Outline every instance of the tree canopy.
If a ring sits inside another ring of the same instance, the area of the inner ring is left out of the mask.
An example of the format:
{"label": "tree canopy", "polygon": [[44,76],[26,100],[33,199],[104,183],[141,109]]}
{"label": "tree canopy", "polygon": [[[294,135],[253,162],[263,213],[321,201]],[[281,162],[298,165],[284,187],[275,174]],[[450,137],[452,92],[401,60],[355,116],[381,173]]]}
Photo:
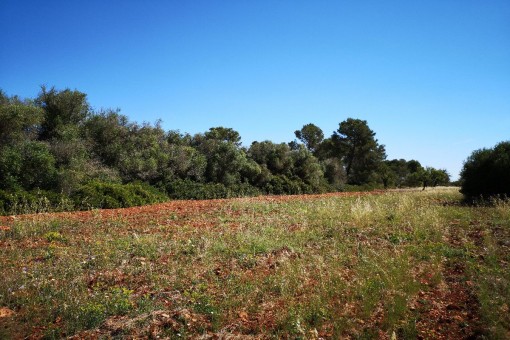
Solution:
{"label": "tree canopy", "polygon": [[498,143],[494,148],[476,150],[469,156],[465,162],[462,170],[460,179],[461,183],[461,192],[469,198],[510,197],[510,141]]}
{"label": "tree canopy", "polygon": [[367,122],[364,120],[349,118],[339,124],[339,128],[334,132],[331,138],[338,157],[344,161],[346,174],[348,182],[352,184],[362,184],[370,181],[381,163],[386,159],[385,149],[384,145],[379,145],[374,133],[368,126]]}
{"label": "tree canopy", "polygon": [[295,130],[295,137],[302,141],[308,150],[312,152],[315,152],[324,139],[324,132],[314,124],[310,123],[303,126],[300,130]]}

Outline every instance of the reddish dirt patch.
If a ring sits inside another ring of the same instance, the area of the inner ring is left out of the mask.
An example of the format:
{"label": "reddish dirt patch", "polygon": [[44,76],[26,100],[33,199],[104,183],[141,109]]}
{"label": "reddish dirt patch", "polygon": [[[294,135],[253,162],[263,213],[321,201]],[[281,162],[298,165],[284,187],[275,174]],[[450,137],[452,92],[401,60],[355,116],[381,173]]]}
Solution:
{"label": "reddish dirt patch", "polygon": [[[481,327],[479,316],[479,309],[478,302],[472,290],[472,282],[466,281],[465,264],[457,259],[448,259],[444,265],[443,274],[443,281],[438,286],[431,290],[426,292],[420,292],[418,298],[416,306],[420,312],[420,319],[417,323],[417,328],[420,339],[472,339],[483,338],[484,331]],[[462,242],[458,235],[458,226],[454,224],[450,226],[449,244],[455,249],[461,246]]]}
{"label": "reddish dirt patch", "polygon": [[[32,214],[11,216],[0,216],[0,225],[3,225],[4,230],[9,230],[16,220],[43,220],[51,218],[59,218],[69,220],[74,220],[80,222],[86,222],[90,220],[105,220],[120,219],[124,221],[129,225],[134,225],[151,222],[158,224],[164,223],[169,224],[173,215],[185,220],[187,219],[191,220],[194,216],[212,213],[223,207],[229,202],[237,201],[258,202],[275,202],[300,201],[314,200],[329,197],[342,197],[372,195],[384,194],[387,191],[379,190],[368,192],[347,192],[320,194],[300,195],[264,196],[245,198],[221,199],[209,200],[177,200],[159,204],[119,209],[101,209],[89,211]],[[203,227],[208,227],[207,223],[199,223],[195,220],[192,226]]]}

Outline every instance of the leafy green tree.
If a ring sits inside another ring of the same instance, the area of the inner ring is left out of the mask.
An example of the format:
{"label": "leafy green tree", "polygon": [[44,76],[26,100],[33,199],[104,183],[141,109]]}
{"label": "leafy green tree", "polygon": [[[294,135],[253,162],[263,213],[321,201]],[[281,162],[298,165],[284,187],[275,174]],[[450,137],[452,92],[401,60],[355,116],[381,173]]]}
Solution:
{"label": "leafy green tree", "polygon": [[54,188],[56,176],[55,160],[51,153],[47,144],[43,142],[35,141],[24,141],[19,143],[3,147],[0,156],[0,189],[15,190],[21,189],[30,190],[38,188],[45,189],[50,189]]}
{"label": "leafy green tree", "polygon": [[[248,156],[261,166],[261,176],[265,180],[259,180],[259,185],[264,186],[262,182],[271,186],[270,193],[281,194],[287,188],[294,193],[306,191],[320,190],[324,187],[325,181],[321,165],[315,156],[303,145],[297,144],[292,147],[284,143],[277,144],[269,141],[253,142],[248,151]],[[302,190],[306,186],[308,190]]]}
{"label": "leafy green tree", "polygon": [[193,138],[188,133],[184,134],[183,134],[178,130],[169,130],[167,134],[167,140],[169,144],[175,145],[179,145],[190,146],[192,143]]}
{"label": "leafy green tree", "polygon": [[84,125],[84,133],[86,140],[90,147],[92,157],[98,159],[104,164],[111,167],[118,167],[123,153],[127,153],[125,141],[127,141],[132,127],[127,117],[119,113],[119,111],[107,110],[92,115],[87,119]]}
{"label": "leafy green tree", "polygon": [[233,143],[235,146],[239,147],[241,144],[241,138],[239,133],[231,128],[219,127],[210,128],[204,135],[206,139],[215,140]]}
{"label": "leafy green tree", "polygon": [[378,170],[378,174],[382,182],[385,189],[389,188],[388,187],[396,185],[397,179],[398,181],[397,174],[388,162],[382,162]]}
{"label": "leafy green tree", "polygon": [[461,181],[461,192],[468,198],[475,198],[480,197],[487,198],[493,196],[506,197],[510,197],[510,141],[506,141],[498,144],[493,149],[482,149],[474,151],[467,159],[464,164],[460,177]]}
{"label": "leafy green tree", "polygon": [[57,171],[57,180],[55,184],[55,189],[68,194],[82,183],[81,179],[89,177],[85,172],[86,166],[90,159],[90,151],[87,144],[83,138],[83,128],[86,121],[90,114],[90,107],[86,98],[86,94],[75,90],[66,89],[61,91],[57,90],[53,87],[49,90],[43,86],[35,102],[44,112],[44,119],[41,124],[40,129],[39,140],[45,141],[48,145],[49,149],[55,160],[55,164]]}
{"label": "leafy green tree", "polygon": [[44,119],[43,110],[38,107],[28,100],[22,100],[16,96],[8,97],[4,92],[0,90],[0,188],[10,190],[32,189],[38,187],[50,187],[55,176],[55,161],[49,151],[47,144],[36,141],[41,124]]}
{"label": "leafy green tree", "polygon": [[430,182],[432,187],[435,187],[439,185],[448,185],[450,182],[450,176],[447,170],[443,169],[427,168],[427,171],[429,171],[429,176]]}
{"label": "leafy green tree", "polygon": [[406,177],[405,186],[408,187],[418,187],[424,184],[425,175],[426,175],[425,171],[423,168],[415,172],[411,173]]}
{"label": "leafy green tree", "polygon": [[[385,161],[384,164],[388,166],[392,174],[386,174],[387,177],[389,175],[387,184],[390,186],[393,185],[397,187],[403,186],[407,177],[410,172],[407,165],[407,161],[404,159],[395,159]],[[384,185],[384,179],[383,182]]]}
{"label": "leafy green tree", "polygon": [[198,182],[203,182],[205,179],[205,172],[207,165],[207,160],[205,156],[193,147],[184,145],[174,144],[170,144],[169,147],[168,164],[165,170],[165,175],[166,181],[178,179],[189,179]]}
{"label": "leafy green tree", "polygon": [[79,159],[77,158],[72,160],[69,164],[64,167],[57,168],[57,184],[55,188],[60,192],[67,195],[71,195],[82,186],[92,181],[96,181],[104,183],[121,183],[121,178],[118,169],[106,166],[97,160],[88,158],[86,159]]}
{"label": "leafy green tree", "polygon": [[407,161],[407,170],[408,172],[403,183],[404,186],[411,187],[417,187],[421,186],[426,178],[426,171],[418,161],[414,160]]}
{"label": "leafy green tree", "polygon": [[450,176],[446,170],[442,169],[436,169],[432,167],[427,167],[425,168],[421,167],[416,169],[418,170],[411,173],[408,177],[407,182],[413,186],[422,186],[424,191],[426,187],[434,187],[438,185],[445,185],[449,184]]}
{"label": "leafy green tree", "polygon": [[419,171],[424,168],[422,166],[419,161],[413,160],[409,160],[411,161],[407,161],[407,167],[410,173],[414,173]]}
{"label": "leafy green tree", "polygon": [[118,163],[118,168],[124,182],[141,181],[151,184],[163,183],[164,179],[164,174],[169,162],[169,146],[165,132],[161,127],[159,121],[153,126],[150,124],[136,125],[138,124],[131,124],[126,139],[122,140],[122,149],[121,147]]}
{"label": "leafy green tree", "polygon": [[331,186],[332,190],[341,190],[346,182],[346,176],[344,167],[341,160],[337,158],[333,157],[326,159],[321,162],[323,169],[324,176],[330,186]]}
{"label": "leafy green tree", "polygon": [[298,178],[306,184],[310,186],[313,191],[316,191],[323,187],[324,181],[324,174],[321,166],[317,158],[313,156],[312,152],[305,148],[302,145],[299,149],[291,151],[291,156],[293,163],[292,170],[293,176]]}
{"label": "leafy green tree", "polygon": [[303,126],[300,130],[295,130],[295,137],[302,141],[308,150],[312,152],[315,152],[323,140],[324,136],[323,131],[314,124],[310,123]]}
{"label": "leafy green tree", "polygon": [[[118,170],[124,182],[139,181],[147,182],[151,184],[163,183],[167,177],[180,176],[179,172],[187,165],[183,163],[180,169],[171,168],[175,163],[170,160],[173,155],[183,156],[175,147],[171,149],[168,139],[168,134],[163,130],[159,121],[153,125],[146,123],[142,125],[129,122],[128,118],[117,111],[108,110],[92,115],[84,125],[84,133],[94,158],[99,160],[107,166]],[[202,176],[199,172],[195,172],[196,179]],[[195,162],[196,158],[192,158],[191,162]]]}
{"label": "leafy green tree", "polygon": [[205,175],[207,182],[221,183],[228,187],[237,184],[244,182],[253,182],[255,177],[260,173],[260,167],[248,158],[245,151],[240,146],[240,136],[238,132],[228,128],[212,128],[203,135],[199,134],[193,137],[192,145],[206,157],[207,161]]}
{"label": "leafy green tree", "polygon": [[340,123],[338,130],[334,132],[331,139],[338,154],[344,161],[347,176],[349,184],[359,184],[368,183],[380,164],[386,157],[384,145],[379,145],[374,133],[368,126],[366,121],[357,119],[348,118],[347,120]]}
{"label": "leafy green tree", "polygon": [[17,97],[8,97],[0,89],[0,147],[3,146],[26,140],[33,140],[37,138],[42,123],[44,119],[44,113],[42,109],[38,107],[30,100],[22,100]]}
{"label": "leafy green tree", "polygon": [[58,91],[53,87],[48,90],[43,86],[39,95],[35,101],[45,112],[45,118],[41,126],[40,139],[47,140],[55,138],[62,139],[67,139],[77,137],[79,126],[84,123],[89,114],[90,107],[86,98],[86,94],[75,90],[66,89],[62,91]]}
{"label": "leafy green tree", "polygon": [[293,169],[293,160],[291,156],[291,150],[288,144],[283,143],[277,144],[270,141],[265,141],[261,142],[253,142],[248,151],[248,156],[261,166],[269,170],[272,175],[280,175],[291,176]]}

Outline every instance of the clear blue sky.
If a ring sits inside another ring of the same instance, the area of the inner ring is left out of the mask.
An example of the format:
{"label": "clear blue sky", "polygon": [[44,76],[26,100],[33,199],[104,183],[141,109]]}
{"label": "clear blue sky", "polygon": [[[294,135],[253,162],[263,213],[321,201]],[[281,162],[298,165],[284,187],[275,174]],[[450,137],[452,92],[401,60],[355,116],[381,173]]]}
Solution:
{"label": "clear blue sky", "polygon": [[287,142],[294,139],[293,131],[310,122],[320,126],[328,137],[348,117],[364,119],[376,133],[380,143],[385,144],[388,158],[418,159],[423,165],[446,168],[456,179],[466,157],[475,149],[492,146],[501,141],[510,139],[510,0],[409,1],[154,1],[41,1],[1,0],[0,5],[0,88],[12,96],[36,97],[42,83],[59,89],[70,88],[87,93],[89,102],[95,109],[118,108],[133,121],[152,122],[161,117],[165,130],[176,129],[194,134],[215,126],[231,127],[240,132],[245,146],[256,140]]}

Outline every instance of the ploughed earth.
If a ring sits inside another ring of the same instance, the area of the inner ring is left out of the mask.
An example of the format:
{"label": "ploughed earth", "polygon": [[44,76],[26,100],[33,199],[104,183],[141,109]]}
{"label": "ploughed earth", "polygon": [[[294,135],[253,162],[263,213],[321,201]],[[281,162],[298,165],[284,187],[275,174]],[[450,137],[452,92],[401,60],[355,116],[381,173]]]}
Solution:
{"label": "ploughed earth", "polygon": [[[127,315],[109,317],[97,327],[79,332],[71,337],[76,339],[123,338],[171,338],[167,329],[174,329],[174,336],[179,334],[179,329],[186,323],[190,338],[217,339],[265,338],[257,333],[266,328],[275,327],[275,319],[279,313],[278,300],[272,305],[265,301],[268,313],[260,313],[254,316],[243,310],[229,316],[230,325],[243,325],[233,327],[231,332],[227,326],[219,330],[210,330],[209,323],[202,314],[187,308],[171,308],[176,301],[183,298],[177,290],[165,292],[149,292],[166,303],[168,307],[141,313],[131,317]],[[410,303],[409,308],[419,316],[416,321],[416,337],[426,339],[462,339],[483,337],[485,333],[480,321],[479,308],[473,289],[473,283],[466,279],[466,268],[464,262],[454,259],[446,261],[441,270],[442,283],[434,285],[432,275],[422,275],[419,282],[426,286],[430,284],[431,289],[418,291],[417,297]],[[217,216],[218,212],[230,214],[229,222],[232,228],[237,228],[236,216],[243,212],[225,208],[232,200],[219,199],[199,201],[172,201],[165,203],[147,206],[119,209],[30,215],[4,216],[0,217],[1,232],[8,233],[15,223],[26,221],[44,221],[45,219],[73,221],[84,226],[94,222],[118,220],[122,221],[122,233],[148,234],[152,232],[149,226],[166,225],[192,227],[198,229],[214,230],[217,221],[210,216]],[[52,325],[40,325],[31,329],[25,329],[25,320],[16,317],[18,313],[23,313],[22,305],[18,310],[0,305],[0,327],[4,333],[13,338],[42,338],[47,335],[50,327],[56,328],[61,321],[57,316]],[[292,201],[307,201],[321,199],[328,197],[343,197],[385,194],[384,191],[357,193],[338,193],[315,195],[271,196],[236,199],[243,202],[274,203]],[[282,262],[300,256],[289,248],[283,247],[255,260],[253,267],[264,267],[265,272],[270,272]],[[23,238],[15,241],[0,237],[0,247],[6,252],[12,247],[22,247],[33,248],[47,246],[51,241],[47,239]],[[334,337],[330,326],[327,322],[318,328],[302,334],[302,338],[316,339]],[[455,227],[449,230],[446,241],[453,249],[461,246]],[[80,231],[80,238],[87,239],[93,237],[94,228],[83,227]],[[108,274],[114,276],[109,282],[123,283],[126,279],[121,272],[114,271]],[[375,335],[379,338],[401,338],[399,334],[381,331]],[[375,312],[373,320],[365,320],[360,322],[378,327],[379,317]],[[482,235],[474,232],[470,236],[475,244],[481,242]],[[217,276],[226,277],[230,274],[227,269],[217,268]],[[91,288],[100,278],[90,277]],[[263,275],[253,270],[253,275]],[[163,257],[158,260],[166,261]],[[244,332],[235,331],[240,329]]]}

